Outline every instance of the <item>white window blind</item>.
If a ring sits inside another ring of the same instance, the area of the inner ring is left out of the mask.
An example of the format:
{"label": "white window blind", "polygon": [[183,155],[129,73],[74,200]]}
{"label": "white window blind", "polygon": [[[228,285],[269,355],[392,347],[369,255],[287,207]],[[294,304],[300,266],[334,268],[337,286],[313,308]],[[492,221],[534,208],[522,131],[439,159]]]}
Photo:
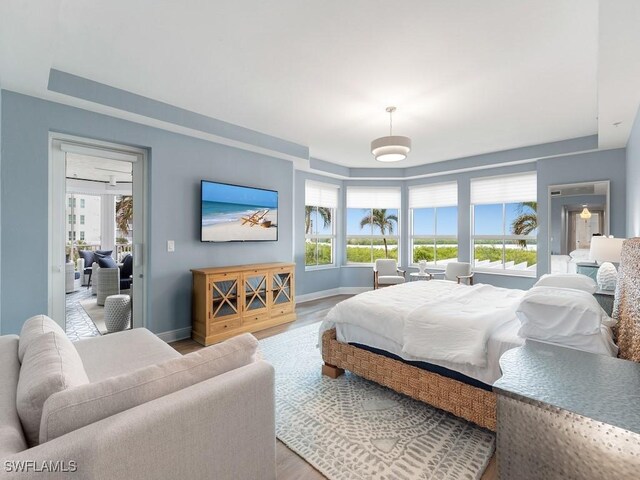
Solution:
{"label": "white window blind", "polygon": [[456,206],[458,202],[458,195],[457,182],[449,182],[436,184],[411,187],[409,189],[409,208],[424,208],[443,207]]}
{"label": "white window blind", "polygon": [[306,181],[305,186],[305,205],[329,208],[338,208],[338,186],[334,185],[314,182],[310,181]]}
{"label": "white window blind", "polygon": [[484,204],[511,203],[530,201],[537,201],[537,176],[535,172],[528,173],[471,179],[471,203],[475,205]]}
{"label": "white window blind", "polygon": [[399,188],[371,187],[347,187],[347,208],[361,208],[384,209],[399,209],[401,206],[401,192]]}

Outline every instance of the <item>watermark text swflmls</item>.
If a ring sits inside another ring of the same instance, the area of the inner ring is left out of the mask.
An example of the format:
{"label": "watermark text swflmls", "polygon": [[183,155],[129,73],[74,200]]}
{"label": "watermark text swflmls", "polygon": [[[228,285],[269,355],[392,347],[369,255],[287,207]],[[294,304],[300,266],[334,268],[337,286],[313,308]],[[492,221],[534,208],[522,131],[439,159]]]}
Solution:
{"label": "watermark text swflmls", "polygon": [[53,460],[43,461],[28,460],[20,461],[12,461],[8,460],[4,462],[4,470],[8,473],[29,473],[33,472],[38,473],[72,473],[77,472],[78,468],[77,462],[73,460],[67,461],[51,461]]}

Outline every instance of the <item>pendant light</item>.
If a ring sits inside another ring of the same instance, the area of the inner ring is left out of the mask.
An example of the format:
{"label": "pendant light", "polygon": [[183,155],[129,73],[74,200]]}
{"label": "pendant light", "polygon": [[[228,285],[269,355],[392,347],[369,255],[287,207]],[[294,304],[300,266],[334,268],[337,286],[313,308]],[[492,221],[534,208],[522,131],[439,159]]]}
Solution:
{"label": "pendant light", "polygon": [[580,214],[580,218],[586,220],[590,219],[592,215],[590,211],[588,210],[587,205],[583,205],[583,209],[581,213]]}
{"label": "pendant light", "polygon": [[403,160],[406,158],[411,149],[411,140],[409,137],[401,136],[393,136],[392,131],[392,114],[396,111],[396,107],[390,106],[385,109],[389,113],[390,119],[390,129],[389,136],[381,137],[376,139],[371,142],[371,151],[377,161],[384,162],[395,162]]}

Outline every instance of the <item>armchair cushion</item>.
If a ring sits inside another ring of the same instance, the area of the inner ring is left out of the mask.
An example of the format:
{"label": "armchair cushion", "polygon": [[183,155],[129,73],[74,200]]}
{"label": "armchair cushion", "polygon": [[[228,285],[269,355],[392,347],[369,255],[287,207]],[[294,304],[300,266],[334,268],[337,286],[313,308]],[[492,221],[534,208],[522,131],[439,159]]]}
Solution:
{"label": "armchair cushion", "polygon": [[397,261],[393,259],[379,259],[375,261],[374,271],[378,272],[379,276],[398,276],[397,267]]}
{"label": "armchair cushion", "polygon": [[0,458],[4,459],[8,456],[27,449],[27,445],[16,407],[16,396],[18,380],[20,372],[20,364],[18,358],[19,337],[15,335],[0,336],[0,376],[2,383],[0,390]]}
{"label": "armchair cushion", "polygon": [[381,285],[391,285],[400,284],[405,282],[405,278],[403,276],[399,276],[395,275],[396,276],[379,276],[378,279],[378,283]]}
{"label": "armchair cushion", "polygon": [[467,278],[472,275],[471,268],[471,264],[466,262],[451,262],[446,265],[445,272],[445,279],[452,281],[458,281],[458,277],[463,277]]}
{"label": "armchair cushion", "polygon": [[30,318],[23,324],[20,335],[18,349],[18,360],[22,363],[26,351],[29,345],[36,339],[42,335],[49,332],[56,332],[65,337],[65,331],[54,321],[46,315],[37,315]]}
{"label": "armchair cushion", "polygon": [[89,383],[81,359],[73,345],[64,334],[62,335],[54,330],[39,336],[30,343],[24,355],[17,387],[16,402],[16,408],[29,446],[38,445],[43,406],[48,398],[55,393],[74,387]]}
{"label": "armchair cushion", "polygon": [[190,354],[95,383],[89,384],[54,394],[45,403],[40,432],[40,442],[42,443],[103,419],[216,376],[249,364],[255,361],[258,344],[257,340],[251,334],[243,334],[219,344],[211,346]]}

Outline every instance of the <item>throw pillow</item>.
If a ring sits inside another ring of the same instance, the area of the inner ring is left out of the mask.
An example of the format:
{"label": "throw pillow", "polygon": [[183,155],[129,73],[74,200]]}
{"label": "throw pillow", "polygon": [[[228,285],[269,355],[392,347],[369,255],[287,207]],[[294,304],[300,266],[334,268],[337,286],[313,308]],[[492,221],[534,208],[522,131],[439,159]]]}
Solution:
{"label": "throw pillow", "polygon": [[41,420],[44,405],[47,399],[55,393],[89,383],[82,361],[74,346],[67,337],[53,331],[38,337],[30,343],[25,353],[20,372],[17,389],[16,402],[17,411],[28,443],[30,447],[38,445]]}
{"label": "throw pillow", "polygon": [[54,321],[46,315],[37,315],[30,318],[24,323],[20,334],[18,350],[18,357],[21,363],[22,362],[26,351],[31,342],[43,334],[50,332],[56,332],[63,336],[65,335],[64,330]]}

